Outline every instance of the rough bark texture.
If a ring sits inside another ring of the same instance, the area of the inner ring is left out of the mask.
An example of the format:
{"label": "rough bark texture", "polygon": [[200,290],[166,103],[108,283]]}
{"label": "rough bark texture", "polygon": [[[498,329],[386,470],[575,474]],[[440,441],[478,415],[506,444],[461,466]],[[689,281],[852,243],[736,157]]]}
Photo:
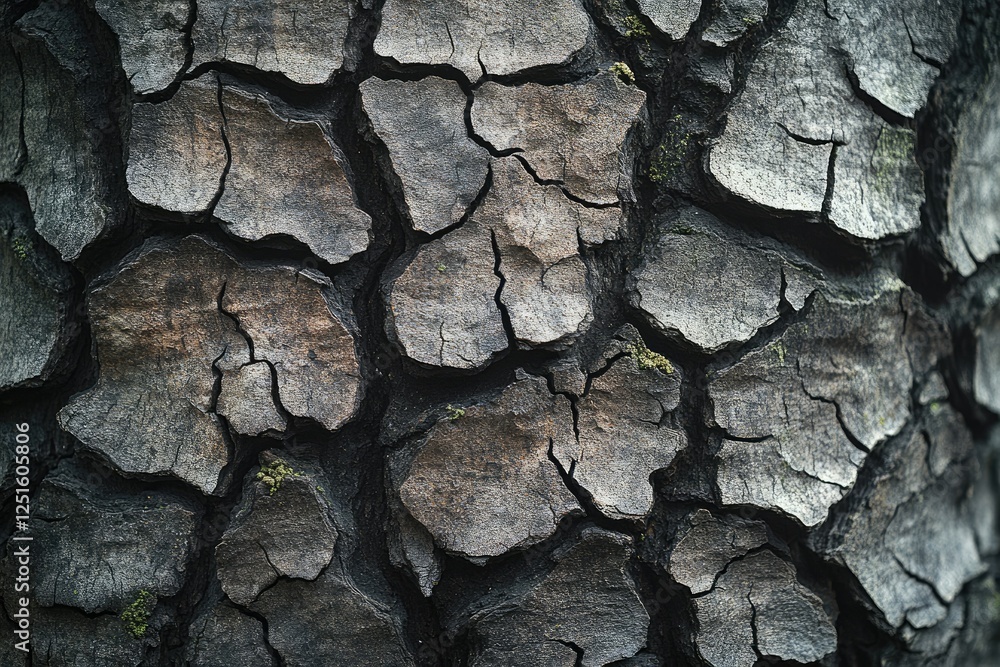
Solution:
{"label": "rough bark texture", "polygon": [[[0,6],[0,666],[53,666],[748,667],[763,665],[978,667],[1000,656],[1000,531],[1000,10],[992,0],[306,0],[17,0]],[[15,646],[20,610],[18,554],[30,535],[30,656]],[[32,511],[25,528],[15,522],[27,480]],[[31,447],[28,473],[16,437],[28,428]]]}

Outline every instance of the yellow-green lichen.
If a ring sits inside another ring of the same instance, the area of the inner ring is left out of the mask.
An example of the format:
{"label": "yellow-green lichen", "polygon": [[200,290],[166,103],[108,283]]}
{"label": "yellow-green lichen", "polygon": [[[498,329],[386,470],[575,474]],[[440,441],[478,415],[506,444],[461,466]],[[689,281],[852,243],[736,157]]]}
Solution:
{"label": "yellow-green lichen", "polygon": [[442,263],[438,263],[435,267],[435,269],[439,272],[443,273],[447,271],[447,267],[446,265]]}
{"label": "yellow-green lichen", "polygon": [[143,638],[148,631],[148,622],[156,605],[156,597],[149,591],[144,589],[139,591],[135,600],[121,612],[120,618],[125,626],[126,631],[136,638]]}
{"label": "yellow-green lichen", "polygon": [[256,474],[256,479],[268,486],[270,495],[273,495],[280,487],[285,478],[291,476],[300,476],[286,462],[280,459],[276,459],[271,463],[262,465],[261,470]]}
{"label": "yellow-green lichen", "polygon": [[651,33],[640,17],[633,14],[626,17],[624,21],[627,29],[624,35],[628,38],[634,38],[638,37],[647,38],[651,36]]}
{"label": "yellow-green lichen", "polygon": [[619,79],[628,84],[635,84],[635,77],[633,72],[627,64],[623,62],[616,62],[610,67],[610,71],[618,77]]}
{"label": "yellow-green lichen", "polygon": [[15,255],[22,261],[27,259],[29,246],[24,238],[17,237],[12,240],[12,248]]}
{"label": "yellow-green lichen", "polygon": [[447,416],[448,421],[455,421],[464,416],[465,414],[465,410],[461,408],[455,407],[450,404],[446,406]]}
{"label": "yellow-green lichen", "polygon": [[639,368],[645,370],[657,369],[666,374],[671,374],[674,370],[670,361],[662,355],[650,350],[642,340],[640,339],[630,343],[626,350],[629,356],[635,360]]}

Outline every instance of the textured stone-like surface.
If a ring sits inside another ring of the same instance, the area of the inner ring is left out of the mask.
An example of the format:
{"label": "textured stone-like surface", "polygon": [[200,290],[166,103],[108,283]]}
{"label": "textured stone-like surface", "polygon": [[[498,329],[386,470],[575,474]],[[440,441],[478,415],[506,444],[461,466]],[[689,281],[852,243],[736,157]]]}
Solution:
{"label": "textured stone-like surface", "polygon": [[942,401],[948,398],[949,392],[942,375],[936,371],[929,374],[927,379],[919,394],[918,399],[921,405],[927,405],[935,402]]}
{"label": "textured stone-like surface", "polygon": [[654,471],[668,466],[687,441],[683,432],[667,423],[668,414],[679,406],[681,380],[679,370],[666,374],[656,369],[642,370],[633,357],[623,357],[593,380],[589,390],[577,403],[577,440],[561,440],[553,449],[554,455],[578,483],[591,494],[594,504],[603,514],[616,519],[642,519],[653,505],[653,491],[649,478]]}
{"label": "textured stone-like surface", "polygon": [[[727,95],[732,92],[732,87],[735,75],[735,59],[732,54],[722,53],[713,53],[706,51],[704,56],[692,61],[689,74],[695,80],[712,87]],[[673,159],[675,164],[690,164],[690,159],[684,152],[690,150],[689,146],[683,145],[679,146],[673,142],[668,142],[666,148],[671,151],[676,150],[679,157]]]}
{"label": "textured stone-like surface", "polygon": [[400,276],[387,287],[389,311],[387,321],[388,332],[398,341],[407,357],[423,364],[464,369],[479,368],[509,346],[496,297],[501,283],[494,270],[495,258],[490,231],[470,221],[459,229],[421,247]]}
{"label": "textured stone-like surface", "polygon": [[[842,231],[861,239],[876,239],[907,232],[919,226],[919,207],[923,197],[922,177],[914,157],[915,136],[911,131],[888,126],[856,96],[844,68],[844,41],[839,23],[825,15],[822,2],[812,0],[798,4],[787,24],[765,46],[754,61],[745,87],[729,111],[726,128],[709,153],[709,171],[726,189],[740,197],[772,209],[819,213],[828,199],[830,221]],[[833,163],[833,180],[828,182],[829,163]],[[919,90],[921,99],[926,96],[929,84]]]}
{"label": "textured stone-like surface", "polygon": [[46,607],[57,605],[75,607],[89,613],[109,610],[119,612],[135,599],[140,590],[146,590],[159,598],[175,595],[184,583],[189,559],[195,547],[199,515],[175,494],[159,491],[143,491],[139,493],[120,493],[99,488],[110,484],[99,476],[65,466],[47,478],[40,488],[32,519],[33,533],[32,585],[34,602]]}
{"label": "textured stone-like surface", "polygon": [[749,29],[762,21],[767,12],[768,4],[766,0],[721,0],[717,5],[716,14],[706,27],[702,35],[703,40],[718,46],[726,46],[736,41]]}
{"label": "textured stone-like surface", "polygon": [[[327,282],[289,268],[242,269],[231,257],[196,236],[171,244],[150,243],[109,281],[91,293],[90,310],[101,369],[96,386],[74,397],[60,413],[61,426],[127,473],[171,474],[210,493],[215,490],[220,472],[230,458],[223,426],[215,413],[215,369],[224,373],[223,390],[228,394],[240,391],[238,368],[255,360],[265,360],[275,367],[281,404],[292,415],[312,418],[333,430],[353,415],[360,400],[360,383],[353,339],[322,293]],[[266,402],[256,407],[266,414],[276,409],[269,394],[255,394]],[[255,359],[251,359],[246,335],[254,342]],[[226,385],[226,375],[234,382],[232,391]],[[157,376],[158,383],[147,383],[149,376]]]}
{"label": "textured stone-like surface", "polygon": [[0,310],[3,314],[0,324],[0,390],[41,385],[59,370],[69,341],[70,332],[69,292],[72,283],[66,270],[40,255],[39,244],[32,240],[30,212],[22,201],[8,195],[0,195]]}
{"label": "textured stone-like surface", "polygon": [[192,639],[187,657],[191,667],[226,667],[237,664],[248,667],[275,667],[277,663],[269,651],[264,639],[264,629],[260,621],[225,604],[217,604],[196,619],[192,625],[191,632]]}
{"label": "textured stone-like surface", "polygon": [[782,293],[782,267],[779,257],[755,248],[739,245],[723,234],[712,215],[696,209],[687,209],[662,232],[633,277],[630,300],[658,330],[667,335],[681,338],[709,352],[716,351],[731,343],[747,341],[761,328],[776,321]]}
{"label": "textured stone-like surface", "polygon": [[995,413],[1000,413],[1000,308],[994,308],[979,326],[976,335],[976,351],[973,381],[974,394],[977,401]]}
{"label": "textured stone-like surface", "polygon": [[[910,664],[928,664],[928,658],[934,660],[929,664],[949,664],[945,654],[949,648],[960,644],[957,640],[964,626],[969,627],[972,623],[966,624],[966,611],[964,605],[951,605],[943,621],[930,628],[915,629],[907,626],[900,632],[906,645],[906,650],[911,653]],[[890,665],[899,664],[890,659],[885,664]]]}
{"label": "textured stone-like surface", "polygon": [[[718,454],[719,465],[717,479],[722,503],[732,505],[747,504],[785,512],[809,527],[824,521],[829,509],[844,496],[853,483],[866,454],[852,451],[850,442],[830,420],[836,417],[834,409],[813,412],[798,405],[796,419],[807,425],[812,418],[818,421],[806,431],[816,438],[828,438],[831,443],[829,451],[813,452],[810,444],[793,440],[793,445],[786,445],[784,440],[768,438],[760,442],[747,442],[724,439]],[[781,376],[781,381],[793,381],[794,375]]]}
{"label": "textured stone-like surface", "polygon": [[1000,153],[1000,76],[994,71],[983,84],[976,96],[964,109],[956,130],[957,144],[953,154],[947,205],[948,225],[941,238],[946,255],[957,270],[965,277],[974,273],[978,264],[1000,251],[1000,188],[997,184],[1000,179],[1000,165],[994,157]]}
{"label": "textured stone-like surface", "polygon": [[661,661],[657,655],[650,653],[641,653],[630,658],[620,661],[616,665],[616,667],[660,667]]}
{"label": "textured stone-like surface", "polygon": [[674,580],[690,589],[693,594],[705,593],[713,588],[716,578],[732,560],[743,556],[751,550],[767,543],[767,532],[764,524],[726,515],[717,518],[706,509],[699,509],[687,516],[668,555],[667,568]]}
{"label": "textured stone-like surface", "polygon": [[[6,197],[21,203],[20,219],[0,230],[0,370],[15,368],[0,394],[0,503],[10,534],[19,480],[15,425],[30,423],[33,554],[33,655],[24,661],[9,640],[0,643],[0,665],[422,665],[648,667],[677,664],[963,667],[996,662],[1000,448],[998,272],[991,178],[998,18],[994,0],[774,0],[499,0],[135,0],[0,2],[0,222]],[[0,634],[13,639],[15,541],[6,539],[0,570]],[[125,615],[140,589],[157,598],[143,638]],[[295,469],[272,493],[274,455]],[[43,312],[53,317],[26,333],[10,323]],[[213,240],[181,239],[194,226]]]}
{"label": "textured stone-like surface", "polygon": [[696,599],[694,604],[699,626],[695,639],[699,653],[712,667],[751,667],[758,662],[757,654],[774,659],[813,664],[837,649],[837,632],[822,599],[808,588],[797,581],[794,567],[769,551],[763,551],[733,562],[719,578],[712,591]]}
{"label": "textured stone-like surface", "polygon": [[[827,188],[827,168],[832,156],[832,144],[825,138],[819,145],[798,141],[777,125],[751,113],[750,107],[769,109],[776,108],[770,99],[756,104],[736,105],[727,119],[726,129],[714,146],[710,148],[710,172],[726,189],[747,200],[775,209],[816,212],[821,210]],[[745,95],[753,95],[758,89],[752,88]]]}
{"label": "textured stone-like surface", "polygon": [[834,162],[833,187],[829,215],[835,226],[859,238],[875,238],[904,233],[919,226],[919,212],[923,199],[923,175],[916,161],[916,134],[911,130],[891,127],[873,116],[870,123],[855,131],[847,145],[838,148]]}
{"label": "textured stone-like surface", "polygon": [[851,437],[868,450],[901,430],[910,416],[909,393],[914,374],[906,347],[900,345],[909,312],[903,309],[899,287],[889,284],[868,300],[843,301],[817,295],[805,320],[789,327],[779,338],[760,350],[753,351],[720,375],[708,386],[716,423],[733,439],[724,439],[719,454],[718,485],[724,504],[749,504],[782,511],[810,526],[823,522],[829,508],[851,488],[867,453],[851,441]]}
{"label": "textured stone-like surface", "polygon": [[226,419],[234,431],[241,434],[254,436],[272,432],[280,432],[285,429],[286,421],[273,403],[273,381],[271,367],[265,362],[255,362],[224,372],[222,385],[217,404],[217,413]]}
{"label": "textured stone-like surface", "polygon": [[13,181],[20,162],[25,159],[20,133],[24,110],[22,107],[24,91],[23,80],[17,62],[16,52],[12,47],[9,39],[2,39],[0,43],[0,86],[5,93],[0,98],[0,178]]}
{"label": "textured stone-like surface", "polygon": [[[562,190],[596,203],[617,204],[620,192],[632,196],[624,151],[625,137],[646,98],[640,90],[622,83],[607,72],[581,85],[508,87],[489,82],[478,90],[472,113],[476,130],[499,148],[523,148],[523,157],[541,178],[555,180],[563,186],[538,184],[516,157],[492,159],[492,187],[464,226],[420,249],[410,264],[388,288],[390,308],[389,329],[411,359],[424,364],[468,369],[481,367],[508,346],[495,298],[499,285],[489,251],[499,250],[499,271],[505,283],[499,293],[518,343],[525,346],[566,346],[588,328],[593,316],[586,267],[579,256],[581,242],[596,245],[618,237],[623,212],[617,207],[591,208],[570,200]],[[406,166],[401,178],[407,202],[428,202],[452,212],[450,218],[438,213],[438,230],[465,209],[455,210],[457,170],[442,187],[414,169],[421,155],[411,155],[413,147],[389,145],[391,159]],[[447,90],[449,86],[432,78],[431,83],[367,82],[372,92],[391,90]],[[456,118],[451,136],[459,132]],[[458,146],[469,147],[464,136]],[[474,196],[471,184],[466,196]]]}
{"label": "textured stone-like surface", "polygon": [[961,664],[965,662],[977,662],[988,664],[996,654],[994,629],[996,624],[996,610],[995,603],[997,588],[987,579],[970,582],[965,596],[967,603],[964,609],[959,605],[952,605],[947,619],[934,628],[918,632],[919,637],[930,635],[930,641],[921,641],[918,650],[923,655],[914,655],[913,651],[906,648],[900,650],[892,657],[896,660],[886,663],[894,666],[925,667],[935,667],[942,664]]}
{"label": "textured stone-like surface", "polygon": [[854,0],[834,0],[825,3],[824,9],[834,21],[842,44],[850,57],[849,63],[861,89],[897,113],[911,118],[924,105],[927,94],[943,63],[948,59],[955,41],[956,29],[961,11],[961,3],[930,0],[906,0],[890,3],[873,3]]}
{"label": "textured stone-like surface", "polygon": [[[600,243],[617,235],[622,213],[618,208],[593,209],[573,202],[557,186],[537,184],[515,157],[493,159],[493,187],[464,226],[420,248],[401,275],[388,286],[390,313],[388,328],[410,358],[424,364],[468,369],[481,367],[509,345],[496,299],[498,291],[518,343],[528,346],[545,345],[565,346],[585,331],[593,318],[586,266],[579,256],[581,242]],[[499,253],[498,271],[505,281],[501,290],[493,244]]]}
{"label": "textured stone-like surface", "polygon": [[246,0],[236,3],[225,0],[199,0],[192,36],[194,47],[193,65],[214,62],[226,62],[250,66],[264,71],[280,73],[299,84],[323,84],[344,64],[344,45],[350,20],[354,11],[354,3],[349,0],[312,0],[294,2],[290,0]]}
{"label": "textured stone-like surface", "polygon": [[267,361],[275,369],[280,404],[290,415],[313,419],[329,430],[337,430],[358,412],[363,393],[354,337],[347,327],[348,315],[333,307],[324,292],[331,288],[330,280],[317,272],[284,268],[238,271],[230,277],[220,301],[220,308],[239,322],[241,329],[253,342],[254,359]]}
{"label": "textured stone-like surface", "polygon": [[97,0],[96,9],[101,17],[118,36],[122,65],[134,91],[139,94],[156,92],[167,88],[184,68],[188,49],[184,29],[189,20],[193,5],[187,0]]}
{"label": "textured stone-like surface", "polygon": [[812,267],[804,267],[786,263],[781,267],[785,285],[783,297],[795,311],[799,311],[804,308],[808,299],[822,283],[821,272]]}
{"label": "textured stone-like surface", "polygon": [[[143,641],[138,640],[128,633],[123,622],[113,615],[106,614],[90,617],[79,611],[64,607],[36,608],[32,611],[31,665],[47,667],[137,667],[142,664],[147,648]],[[19,653],[3,663],[12,667],[29,663],[17,661],[27,654]]]}
{"label": "textured stone-like surface", "polygon": [[440,581],[443,571],[443,560],[439,553],[435,551],[433,538],[425,528],[404,510],[397,510],[394,519],[395,523],[389,532],[388,539],[391,559],[394,565],[402,568],[410,573],[425,597],[431,597],[434,588]]}
{"label": "textured stone-like surface", "polygon": [[547,458],[551,442],[561,448],[574,438],[572,416],[567,398],[550,394],[544,379],[525,377],[508,386],[497,396],[482,404],[465,407],[465,415],[440,421],[430,429],[398,493],[408,512],[428,529],[441,549],[470,557],[498,556],[514,548],[525,547],[551,536],[561,518],[579,509],[575,498],[565,486],[554,463]]}
{"label": "textured stone-like surface", "polygon": [[[72,10],[52,4],[43,4],[19,19],[15,28],[24,38],[13,41],[22,82],[21,117],[18,153],[24,160],[14,177],[26,190],[35,218],[37,232],[68,261],[78,258],[85,248],[114,226],[115,222],[106,202],[111,188],[102,151],[103,134],[93,130],[94,119],[85,101],[94,53],[89,46],[82,21]],[[113,119],[103,118],[110,125]]]}
{"label": "textured stone-like surface", "polygon": [[485,610],[474,619],[475,649],[469,663],[471,667],[503,667],[534,664],[597,667],[633,656],[645,645],[649,617],[638,597],[635,585],[625,570],[632,552],[629,539],[621,535],[592,527],[586,529],[574,540],[553,555],[557,565],[543,580],[528,590],[520,599]]}
{"label": "textured stone-like surface", "polygon": [[404,200],[414,229],[434,233],[453,225],[461,220],[484,185],[488,169],[489,153],[469,138],[464,116],[468,99],[457,83],[431,76],[417,81],[384,81],[372,77],[361,84],[362,103],[377,136],[386,146],[394,170],[402,184]]}
{"label": "textured stone-like surface", "polygon": [[625,84],[613,73],[604,71],[585,83],[556,86],[529,84],[511,87],[488,81],[477,90],[472,108],[472,120],[475,131],[498,150],[521,149],[521,155],[541,179],[560,183],[574,196],[594,204],[613,204],[619,202],[619,193],[631,200],[631,169],[624,153],[627,134],[638,120],[646,95],[634,86]]}
{"label": "textured stone-like surface", "polygon": [[[27,667],[29,663],[28,653],[18,650],[15,646],[15,642],[12,641],[0,646],[0,660],[3,660],[4,664],[13,667]],[[16,637],[15,632],[16,625],[8,618],[6,613],[0,613],[0,631],[10,637]],[[35,639],[37,643],[41,643],[36,632]],[[15,596],[8,596],[11,600],[11,604],[17,601],[12,598]],[[37,618],[37,610],[35,613]],[[21,641],[18,637],[17,641]]]}
{"label": "textured stone-like surface", "polygon": [[408,667],[415,664],[406,647],[399,623],[389,609],[361,591],[351,579],[342,573],[338,565],[332,564],[313,582],[282,579],[262,594],[250,608],[268,620],[268,642],[277,650],[285,664],[294,667],[333,665],[348,667],[368,667],[375,664],[390,667]]}
{"label": "textured stone-like surface", "polygon": [[[293,460],[279,458],[296,472],[285,477],[273,492],[265,482],[256,479],[257,469],[251,471],[244,483],[244,494],[222,539],[216,548],[219,580],[227,596],[237,604],[248,605],[280,577],[314,580],[333,558],[338,533],[330,518],[329,501],[318,487],[322,479]],[[278,457],[266,454],[262,460],[271,461]]]}
{"label": "textured stone-like surface", "polygon": [[342,263],[368,246],[371,218],[358,208],[343,166],[345,160],[316,122],[300,122],[279,118],[262,97],[246,95],[226,86],[222,96],[227,136],[232,158],[223,193],[214,212],[231,234],[252,242],[273,235],[288,235],[304,243],[319,257],[332,264]]}
{"label": "textured stone-like surface", "polygon": [[678,40],[683,39],[701,11],[701,0],[637,0],[640,11],[652,21],[657,28],[668,35],[671,39]]}
{"label": "textured stone-like surface", "polygon": [[219,83],[213,75],[208,74],[193,80],[184,82],[170,99],[161,103],[136,103],[133,108],[128,162],[126,174],[130,194],[141,203],[180,213],[194,214],[207,210],[216,198],[222,186],[222,179],[228,160],[228,154],[223,138],[223,120],[219,103]]}
{"label": "textured stone-like surface", "polygon": [[[250,360],[247,344],[233,321],[218,309],[218,300],[226,283],[226,274],[236,268],[231,258],[197,237],[190,237],[175,247],[148,245],[140,255],[123,266],[110,281],[90,293],[89,308],[101,371],[96,386],[74,397],[60,413],[60,424],[88,447],[103,453],[115,466],[129,473],[171,474],[211,493],[216,487],[219,474],[230,457],[221,422],[212,412],[215,362],[232,367]],[[147,382],[151,376],[158,378],[156,383]]]}
{"label": "textured stone-like surface", "polygon": [[916,431],[908,440],[896,442],[886,454],[875,485],[865,490],[860,499],[867,511],[856,514],[849,526],[840,520],[827,527],[816,541],[820,549],[851,570],[881,615],[891,626],[898,627],[905,622],[914,628],[927,628],[945,620],[950,605],[965,584],[986,569],[978,553],[971,508],[963,491],[975,471],[970,434],[959,416],[950,407],[941,406],[933,410],[923,431]]}
{"label": "textured stone-like surface", "polygon": [[579,255],[581,240],[597,243],[616,235],[622,214],[617,208],[597,209],[585,207],[569,199],[555,186],[537,184],[514,157],[494,160],[492,188],[471,218],[473,222],[491,229],[500,254],[499,271],[506,280],[499,297],[507,309],[514,334],[521,343],[539,345],[571,340],[585,330],[592,319],[592,308],[586,280],[587,269]]}
{"label": "textured stone-like surface", "polygon": [[554,0],[544,3],[528,0],[502,0],[488,5],[474,0],[388,0],[383,8],[381,29],[375,41],[375,53],[405,64],[448,64],[460,70],[470,81],[477,81],[483,74],[505,75],[540,66],[566,64],[588,44],[592,28],[589,18],[577,0]]}

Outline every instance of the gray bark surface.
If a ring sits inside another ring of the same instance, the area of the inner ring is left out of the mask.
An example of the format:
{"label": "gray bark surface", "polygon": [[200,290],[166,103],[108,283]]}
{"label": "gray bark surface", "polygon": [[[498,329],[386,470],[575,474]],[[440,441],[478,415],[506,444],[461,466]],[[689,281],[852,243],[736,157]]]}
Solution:
{"label": "gray bark surface", "polygon": [[[13,0],[0,7],[0,666],[149,667],[764,667],[986,667],[1000,652],[1000,8],[994,0],[136,0]],[[19,539],[31,538],[31,655],[17,649]],[[21,423],[30,426],[30,470],[16,447]],[[26,480],[32,509],[27,530],[16,523]]]}

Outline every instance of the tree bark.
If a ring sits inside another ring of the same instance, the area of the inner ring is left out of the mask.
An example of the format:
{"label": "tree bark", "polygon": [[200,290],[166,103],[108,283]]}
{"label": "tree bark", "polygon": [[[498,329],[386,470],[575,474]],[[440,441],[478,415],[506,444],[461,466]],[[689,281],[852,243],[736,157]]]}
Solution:
{"label": "tree bark", "polygon": [[1000,442],[1000,11],[992,0],[550,0],[238,0],[13,0],[0,8],[0,412],[2,665],[387,666],[519,667],[524,666],[987,665],[1000,654],[998,493]]}

